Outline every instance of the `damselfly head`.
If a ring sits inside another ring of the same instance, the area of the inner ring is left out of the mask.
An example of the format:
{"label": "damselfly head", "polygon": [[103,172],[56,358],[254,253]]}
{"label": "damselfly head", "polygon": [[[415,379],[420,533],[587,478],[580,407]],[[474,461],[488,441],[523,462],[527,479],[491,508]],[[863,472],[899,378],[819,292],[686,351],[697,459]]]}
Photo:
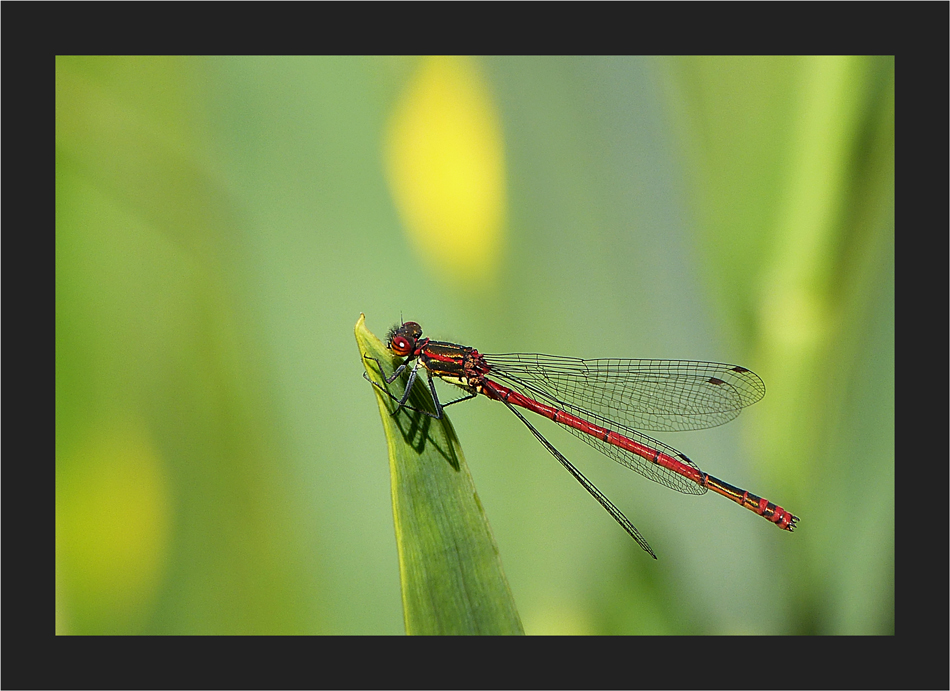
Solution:
{"label": "damselfly head", "polygon": [[415,349],[416,341],[422,336],[422,330],[420,324],[413,322],[407,322],[393,327],[388,334],[387,347],[397,355],[404,357],[410,355]]}

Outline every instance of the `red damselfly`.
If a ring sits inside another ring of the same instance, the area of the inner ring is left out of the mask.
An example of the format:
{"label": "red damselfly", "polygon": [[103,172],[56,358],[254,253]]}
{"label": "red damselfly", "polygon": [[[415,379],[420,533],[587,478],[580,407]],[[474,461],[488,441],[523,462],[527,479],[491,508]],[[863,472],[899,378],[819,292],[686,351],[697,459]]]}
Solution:
{"label": "red damselfly", "polygon": [[[732,500],[786,530],[793,531],[799,519],[781,507],[705,473],[683,453],[636,430],[673,431],[704,429],[724,424],[764,396],[766,386],[758,376],[744,367],[719,363],[673,360],[611,359],[584,359],[525,353],[483,355],[474,348],[423,338],[420,325],[409,321],[391,329],[386,346],[396,355],[406,359],[388,378],[377,358],[373,358],[388,385],[411,366],[405,391],[399,399],[376,382],[372,383],[398,403],[392,415],[406,408],[441,420],[445,407],[481,395],[503,402],[531,431],[537,439],[651,556],[657,556],[632,523],[515,408],[524,408],[556,422],[605,455],[649,479],[682,493],[703,494],[709,489]],[[436,410],[435,414],[406,405],[420,367],[425,370]],[[467,395],[442,405],[434,385],[434,376],[462,388]]]}

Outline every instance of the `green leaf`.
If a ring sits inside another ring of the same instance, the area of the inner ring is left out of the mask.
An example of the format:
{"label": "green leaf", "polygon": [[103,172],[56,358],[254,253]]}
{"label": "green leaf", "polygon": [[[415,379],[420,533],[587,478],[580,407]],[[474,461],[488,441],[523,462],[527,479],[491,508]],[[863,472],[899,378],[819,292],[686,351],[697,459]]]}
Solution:
{"label": "green leaf", "polygon": [[[395,530],[400,569],[405,623],[407,634],[524,634],[502,566],[495,540],[472,481],[457,436],[446,415],[440,420],[404,408],[392,416],[397,404],[381,390],[367,383],[367,389],[376,392],[389,452]],[[366,328],[362,313],[354,331],[368,377],[399,397],[408,379],[406,372],[390,386],[386,384],[373,357],[379,360],[388,377],[401,362]],[[417,409],[435,410],[424,376],[419,376],[407,404]]]}

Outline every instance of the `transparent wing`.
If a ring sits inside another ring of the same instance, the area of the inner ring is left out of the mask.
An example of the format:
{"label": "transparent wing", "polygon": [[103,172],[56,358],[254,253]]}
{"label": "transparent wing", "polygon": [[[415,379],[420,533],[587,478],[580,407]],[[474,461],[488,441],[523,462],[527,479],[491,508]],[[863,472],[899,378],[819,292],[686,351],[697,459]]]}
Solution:
{"label": "transparent wing", "polygon": [[643,549],[656,559],[656,555],[647,542],[629,519],[572,464],[513,406],[506,401],[502,401],[529,429],[541,443],[601,505],[627,532]]}
{"label": "transparent wing", "polygon": [[[688,457],[666,444],[641,433],[635,428],[660,431],[679,431],[709,428],[723,424],[735,418],[743,408],[761,399],[765,392],[764,384],[758,376],[745,368],[721,363],[657,360],[605,359],[588,360],[537,354],[502,354],[483,356],[491,368],[489,376],[526,396],[573,414],[698,468]],[[620,447],[562,423],[564,428],[608,457],[655,482],[686,494],[703,494],[707,489],[673,471]]]}
{"label": "transparent wing", "polygon": [[484,355],[493,376],[503,380],[525,395],[565,409],[579,415],[592,414],[601,420],[623,425],[630,429],[654,431],[679,431],[703,429],[718,426],[735,418],[742,409],[762,399],[766,386],[756,374],[745,368],[729,364],[680,360],[584,359],[536,354],[509,354]]}

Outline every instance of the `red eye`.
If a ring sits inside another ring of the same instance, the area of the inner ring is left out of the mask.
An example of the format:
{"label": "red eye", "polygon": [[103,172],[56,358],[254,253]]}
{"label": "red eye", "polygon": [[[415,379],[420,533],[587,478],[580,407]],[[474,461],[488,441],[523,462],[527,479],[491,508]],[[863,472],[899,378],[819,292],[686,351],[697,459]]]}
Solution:
{"label": "red eye", "polygon": [[413,357],[416,349],[416,344],[419,343],[422,333],[421,327],[414,322],[407,322],[393,327],[388,334],[387,343],[390,350],[397,355],[403,357]]}
{"label": "red eye", "polygon": [[409,340],[402,336],[398,335],[393,337],[390,346],[391,350],[399,356],[406,356],[411,352],[412,346]]}

